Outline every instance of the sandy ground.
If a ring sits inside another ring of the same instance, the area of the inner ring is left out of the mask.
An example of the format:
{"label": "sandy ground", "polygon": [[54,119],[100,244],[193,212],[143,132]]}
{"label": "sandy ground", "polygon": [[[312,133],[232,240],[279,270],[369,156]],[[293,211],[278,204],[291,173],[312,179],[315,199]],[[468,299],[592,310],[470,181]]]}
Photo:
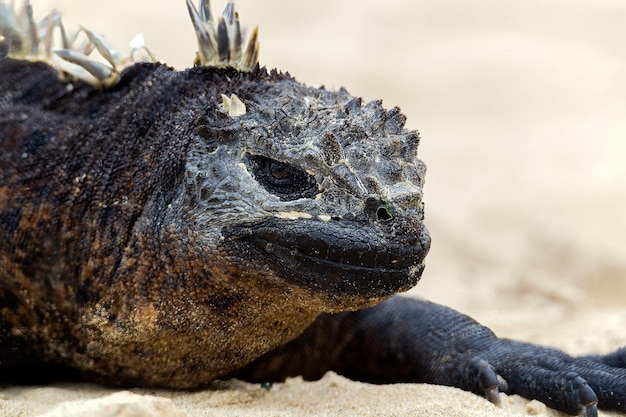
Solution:
{"label": "sandy ground", "polygon": [[[336,88],[341,86],[368,100],[382,98],[388,107],[399,105],[408,117],[408,127],[419,129],[422,136],[420,154],[429,166],[425,199],[433,245],[422,282],[409,294],[429,298],[466,312],[504,336],[557,346],[572,353],[605,352],[626,344],[626,102],[626,3],[620,0],[518,2],[494,0],[419,2],[413,1],[320,0],[313,2],[240,0],[237,4],[244,24],[261,26],[261,63],[286,70],[305,83]],[[274,386],[271,391],[238,382],[221,383],[204,392],[133,391],[150,397],[121,394],[105,401],[109,415],[209,416],[218,415],[272,416],[276,415],[477,416],[558,415],[540,404],[515,396],[505,398],[503,409],[494,408],[483,399],[454,389],[418,384],[378,386],[356,383],[330,373],[323,380],[309,384],[296,379]],[[55,3],[71,26],[80,22],[108,35],[110,42],[123,48],[135,33],[143,32],[147,43],[160,59],[182,69],[191,63],[196,46],[183,0],[82,2],[32,0],[41,13]],[[91,385],[59,385],[44,387],[12,387],[0,389],[0,415],[13,417],[39,415],[66,401],[99,398],[114,392]],[[83,415],[91,403],[83,403],[78,414],[65,407],[52,415]],[[140,414],[138,403],[155,413]]]}

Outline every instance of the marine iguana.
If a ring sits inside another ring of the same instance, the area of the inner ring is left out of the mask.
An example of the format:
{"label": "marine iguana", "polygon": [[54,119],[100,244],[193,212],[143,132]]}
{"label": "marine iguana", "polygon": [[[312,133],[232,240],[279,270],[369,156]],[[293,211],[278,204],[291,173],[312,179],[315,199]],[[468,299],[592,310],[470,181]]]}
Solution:
{"label": "marine iguana", "polygon": [[[393,295],[417,284],[431,240],[425,227],[422,195],[425,167],[417,157],[418,133],[404,128],[405,118],[397,108],[385,110],[379,102],[364,103],[346,91],[307,87],[286,74],[259,67],[256,30],[244,49],[235,8],[229,3],[222,17],[214,17],[206,0],[196,8],[187,2],[200,46],[195,67],[180,72],[149,59],[151,54],[140,46],[124,61],[93,32],[82,29],[108,63],[88,58],[89,47],[76,51],[54,12],[37,28],[27,2],[21,20],[10,6],[0,5],[0,379],[11,382],[44,378],[78,378],[115,386],[148,386],[187,389],[205,386],[217,378],[238,377],[249,381],[272,382],[296,375],[315,380],[330,369],[353,379],[377,383],[426,382],[455,386],[486,396],[497,404],[499,391],[519,394],[572,414],[596,415],[598,406],[626,412],[626,348],[605,356],[574,357],[550,348],[497,338],[492,332],[461,313],[429,302]],[[52,53],[51,36],[58,28],[64,49]]]}

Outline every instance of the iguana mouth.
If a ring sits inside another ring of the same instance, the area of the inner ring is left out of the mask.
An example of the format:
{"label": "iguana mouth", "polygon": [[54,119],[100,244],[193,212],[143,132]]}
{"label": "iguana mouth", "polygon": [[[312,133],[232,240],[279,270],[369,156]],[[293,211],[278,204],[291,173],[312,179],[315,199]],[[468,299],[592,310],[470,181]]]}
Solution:
{"label": "iguana mouth", "polygon": [[421,226],[415,233],[398,236],[386,236],[365,225],[354,225],[346,226],[328,222],[301,219],[297,221],[277,220],[250,228],[251,234],[245,239],[267,256],[269,263],[287,279],[313,289],[342,294],[350,294],[375,298],[387,296],[410,288],[417,284],[424,267],[423,262],[430,245],[430,237],[425,227]]}

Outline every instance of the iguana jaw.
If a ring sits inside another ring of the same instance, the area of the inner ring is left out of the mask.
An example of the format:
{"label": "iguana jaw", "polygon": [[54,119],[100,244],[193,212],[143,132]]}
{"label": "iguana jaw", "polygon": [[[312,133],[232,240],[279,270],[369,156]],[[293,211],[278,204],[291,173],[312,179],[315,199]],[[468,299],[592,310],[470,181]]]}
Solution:
{"label": "iguana jaw", "polygon": [[225,236],[243,252],[255,252],[278,276],[286,281],[309,289],[319,294],[324,294],[343,306],[347,300],[359,305],[380,300],[399,292],[405,291],[417,284],[424,268],[424,259],[430,246],[430,237],[426,228],[421,225],[415,230],[400,236],[384,235],[379,228],[359,222],[323,221],[315,219],[300,219],[296,220],[272,219],[223,232]]}

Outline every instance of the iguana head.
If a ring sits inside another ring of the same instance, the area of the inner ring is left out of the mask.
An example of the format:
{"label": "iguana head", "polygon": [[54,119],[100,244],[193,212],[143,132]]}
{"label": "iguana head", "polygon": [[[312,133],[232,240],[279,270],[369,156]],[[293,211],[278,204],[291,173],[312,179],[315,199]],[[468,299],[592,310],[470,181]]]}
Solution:
{"label": "iguana head", "polygon": [[[426,166],[417,158],[418,133],[404,129],[405,116],[396,108],[385,110],[379,100],[366,104],[343,89],[337,91],[308,87],[287,76],[256,70],[233,78],[243,78],[223,91],[224,100],[220,107],[209,106],[197,120],[187,163],[184,202],[196,230],[207,230],[205,237],[228,253],[238,253],[247,258],[251,268],[313,290],[345,304],[348,299],[353,303],[371,302],[414,286],[420,277],[430,240],[423,222],[422,188]],[[234,116],[230,97],[243,103]]]}

